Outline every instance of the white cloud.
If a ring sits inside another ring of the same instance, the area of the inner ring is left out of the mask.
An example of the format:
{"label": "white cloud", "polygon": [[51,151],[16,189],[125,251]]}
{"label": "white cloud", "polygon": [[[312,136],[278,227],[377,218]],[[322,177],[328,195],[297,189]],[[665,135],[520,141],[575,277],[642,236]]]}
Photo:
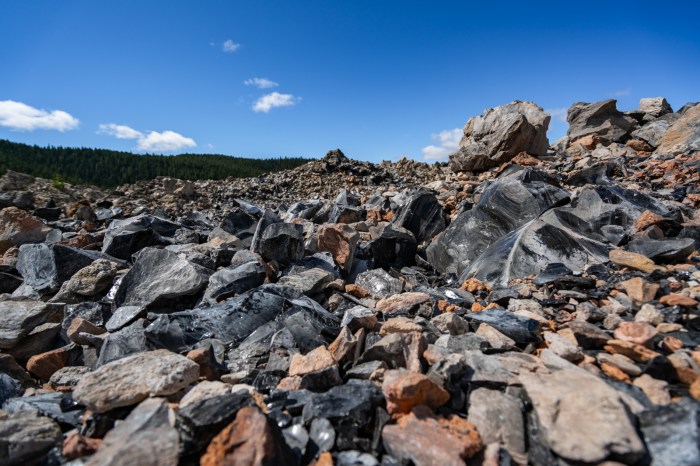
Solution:
{"label": "white cloud", "polygon": [[162,132],[151,131],[145,134],[128,126],[109,123],[111,124],[100,124],[97,133],[115,137],[119,139],[132,139],[137,140],[136,149],[140,151],[161,152],[176,151],[185,148],[192,148],[197,146],[196,142],[191,138],[186,137],[176,132],[167,130]]}
{"label": "white cloud", "polygon": [[276,92],[272,92],[261,97],[256,101],[252,107],[253,111],[267,113],[273,108],[279,107],[292,106],[299,102],[302,98],[289,94],[283,94]]}
{"label": "white cloud", "polygon": [[233,42],[231,39],[229,39],[222,43],[222,49],[224,52],[231,53],[236,52],[241,46],[241,44]]}
{"label": "white cloud", "polygon": [[145,136],[139,139],[137,145],[137,150],[148,151],[154,151],[158,152],[165,151],[174,151],[186,148],[192,148],[197,146],[194,140],[172,131],[165,131],[161,133],[155,131],[151,131]]}
{"label": "white cloud", "polygon": [[38,129],[55,130],[62,132],[77,128],[79,124],[79,120],[64,111],[58,110],[49,111],[35,108],[23,103],[10,100],[0,101],[0,126],[6,127],[18,131],[33,131]]}
{"label": "white cloud", "polygon": [[255,77],[255,78],[248,79],[244,81],[244,84],[250,86],[254,86],[260,89],[264,89],[273,88],[279,86],[279,84],[266,78],[259,78]]}
{"label": "white cloud", "polygon": [[138,139],[143,138],[144,134],[126,125],[108,124],[100,124],[97,134],[103,134],[115,137],[119,139]]}
{"label": "white cloud", "polygon": [[561,107],[559,108],[555,108],[545,109],[545,113],[547,113],[551,116],[553,120],[557,120],[566,123],[567,119],[568,109],[565,107]]}
{"label": "white cloud", "polygon": [[614,91],[608,94],[609,97],[617,97],[615,98],[630,96],[632,92],[632,88],[624,88],[626,89],[622,89]]}
{"label": "white cloud", "polygon": [[463,132],[461,128],[455,128],[451,130],[444,130],[437,134],[432,134],[431,136],[432,140],[437,142],[437,145],[431,145],[424,147],[421,151],[425,160],[432,161],[443,161],[448,159],[450,154],[458,150],[460,140],[462,136]]}

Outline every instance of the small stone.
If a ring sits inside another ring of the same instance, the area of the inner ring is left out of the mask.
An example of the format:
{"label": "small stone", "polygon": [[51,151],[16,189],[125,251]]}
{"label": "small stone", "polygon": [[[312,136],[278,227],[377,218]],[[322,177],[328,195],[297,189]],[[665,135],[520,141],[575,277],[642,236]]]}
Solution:
{"label": "small stone", "polygon": [[408,292],[406,293],[397,294],[388,298],[385,298],[377,302],[376,308],[386,316],[392,316],[402,314],[411,314],[420,305],[428,301],[430,296],[426,293],[414,292]]}
{"label": "small stone", "polygon": [[652,325],[658,325],[662,323],[664,319],[663,313],[652,304],[644,304],[641,308],[635,315],[635,322],[644,322],[648,323]]}
{"label": "small stone", "polygon": [[386,320],[382,325],[380,331],[380,335],[384,336],[393,333],[403,333],[422,332],[423,328],[411,319],[406,317],[395,317]]}
{"label": "small stone", "polygon": [[580,361],[584,356],[582,349],[565,337],[553,332],[546,332],[544,335],[546,341],[549,349],[562,358],[572,362]]}
{"label": "small stone", "polygon": [[64,348],[60,348],[37,355],[31,357],[27,363],[27,370],[41,380],[48,381],[55,372],[65,366],[68,360],[69,352]]}
{"label": "small stone", "polygon": [[298,353],[293,356],[290,363],[289,372],[289,376],[301,376],[326,369],[337,364],[330,351],[325,346],[321,346],[304,355],[298,354]]}
{"label": "small stone", "polygon": [[410,460],[417,466],[429,466],[433,465],[456,466],[465,465],[464,460],[474,455],[482,449],[482,443],[476,428],[466,421],[453,416],[448,420],[439,421],[422,410],[417,410],[417,414],[412,413],[400,419],[398,424],[385,426],[382,431],[382,438],[384,446],[391,456],[406,461]]}
{"label": "small stone", "polygon": [[179,408],[181,409],[188,405],[229,393],[231,393],[231,385],[229,384],[218,381],[206,381],[206,380],[198,383],[182,397],[179,404]]}
{"label": "small stone", "polygon": [[79,317],[76,317],[71,323],[67,330],[67,335],[69,339],[75,343],[83,345],[90,345],[90,340],[80,336],[81,333],[92,335],[101,335],[106,333],[106,329],[96,326],[87,320]]}
{"label": "small stone", "polygon": [[475,333],[480,336],[486,339],[486,340],[493,349],[500,350],[508,350],[512,349],[516,346],[516,342],[511,338],[505,335],[486,323],[481,323]]}
{"label": "small stone", "polygon": [[58,424],[49,417],[29,415],[22,413],[16,413],[0,419],[0,464],[11,466],[40,463],[42,458],[53,448],[60,445],[62,440],[61,430]]}
{"label": "small stone", "polygon": [[665,220],[663,217],[648,210],[645,210],[638,218],[634,224],[634,228],[638,231],[642,231],[650,226],[658,224],[664,222]]}
{"label": "small stone", "polygon": [[687,307],[692,308],[697,307],[698,303],[695,299],[688,296],[677,294],[670,294],[660,298],[659,303],[669,306],[676,306]]}
{"label": "small stone", "polygon": [[653,300],[659,289],[659,285],[646,282],[645,280],[639,277],[637,277],[618,283],[625,291],[626,293],[632,300],[635,305],[639,306]]}
{"label": "small stone", "polygon": [[360,237],[355,229],[345,224],[327,224],[321,226],[318,232],[317,247],[317,251],[321,252],[326,251],[331,253],[337,265],[346,272],[350,272],[353,262],[356,247]]}
{"label": "small stone", "polygon": [[663,269],[663,267],[658,266],[650,259],[640,254],[622,250],[623,249],[614,249],[610,251],[609,256],[610,261],[617,265],[630,268],[644,272],[649,273],[655,270]]}
{"label": "small stone", "polygon": [[96,453],[87,461],[86,466],[125,466],[137,464],[141,466],[166,466],[178,463],[179,441],[178,431],[171,425],[170,419],[175,417],[164,398],[152,398],[141,402],[125,419],[108,432]]}
{"label": "small stone", "polygon": [[73,391],[73,398],[79,403],[98,413],[102,413],[118,407],[134,405],[150,396],[165,396],[175,394],[198,379],[200,366],[185,357],[166,350],[155,350],[131,355],[104,365],[95,371],[84,375]]}
{"label": "small stone", "polygon": [[91,368],[84,366],[68,366],[57,370],[57,371],[52,374],[49,380],[49,384],[55,389],[60,389],[64,391],[67,389],[72,389],[80,380],[85,374],[91,372]]}
{"label": "small stone", "polygon": [[370,309],[363,306],[355,306],[355,307],[348,309],[345,313],[341,322],[341,326],[346,326],[353,332],[361,328],[363,328],[369,331],[373,331],[377,321],[376,313]]}
{"label": "small stone", "polygon": [[647,374],[643,374],[634,380],[633,384],[642,389],[652,403],[660,405],[665,405],[671,403],[671,397],[668,388],[668,383],[665,381],[659,380],[652,377]]}
{"label": "small stone", "polygon": [[648,323],[640,322],[623,322],[614,330],[614,336],[616,339],[639,345],[649,346],[651,342],[658,333],[656,329]]}
{"label": "small stone", "polygon": [[295,464],[296,460],[293,452],[287,445],[280,429],[257,408],[245,406],[239,410],[234,421],[213,438],[200,462],[201,466],[211,466],[236,465],[257,466]]}
{"label": "small stone", "polygon": [[62,452],[63,456],[66,460],[71,461],[94,454],[102,443],[102,439],[93,438],[81,436],[78,432],[73,432],[64,440]]}
{"label": "small stone", "polygon": [[668,352],[673,353],[682,349],[684,345],[683,341],[678,338],[671,336],[665,336],[661,342],[661,346],[664,350]]}
{"label": "small stone", "polygon": [[469,331],[469,327],[465,320],[453,313],[447,312],[434,317],[430,322],[442,333],[447,333],[451,335],[460,335]]}
{"label": "small stone", "polygon": [[382,389],[387,400],[387,411],[393,416],[409,413],[415,406],[424,405],[432,408],[436,408],[443,405],[448,401],[450,397],[449,393],[431,379],[422,374],[399,369],[386,371],[382,385]]}
{"label": "small stone", "polygon": [[659,353],[640,345],[620,340],[610,339],[604,347],[605,350],[612,354],[622,354],[637,362],[644,363],[648,362],[661,355]]}
{"label": "small stone", "polygon": [[603,361],[600,365],[601,370],[609,377],[614,380],[621,382],[625,382],[629,383],[630,379],[629,375],[616,366]]}

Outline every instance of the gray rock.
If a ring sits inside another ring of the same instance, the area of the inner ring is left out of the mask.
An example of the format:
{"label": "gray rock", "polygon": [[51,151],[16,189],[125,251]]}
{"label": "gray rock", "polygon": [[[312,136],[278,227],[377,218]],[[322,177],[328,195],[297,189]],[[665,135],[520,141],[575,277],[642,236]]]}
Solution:
{"label": "gray rock", "polygon": [[114,311],[109,319],[104,326],[108,332],[114,332],[133,322],[136,318],[144,316],[146,312],[146,308],[142,306],[120,306]]}
{"label": "gray rock", "polygon": [[688,466],[700,464],[700,403],[684,397],[680,402],[664,406],[655,406],[646,410],[639,414],[640,427],[654,466]]}
{"label": "gray rock", "polygon": [[496,390],[478,388],[470,393],[469,398],[468,420],[476,427],[484,444],[499,443],[513,456],[515,462],[523,464],[527,463],[527,452],[525,427],[522,413],[523,407],[519,399]]}
{"label": "gray rock", "polygon": [[410,231],[395,225],[386,224],[371,232],[372,239],[369,246],[374,262],[375,267],[380,267],[386,269],[393,267],[399,269],[414,264],[417,247],[416,239]]}
{"label": "gray rock", "polygon": [[557,187],[539,180],[541,173],[527,169],[521,173],[496,180],[486,188],[475,206],[469,211],[460,213],[444,231],[429,246],[426,251],[428,260],[435,269],[444,273],[461,273],[490,246],[509,233],[536,218],[553,206],[567,201],[569,197],[567,192]]}
{"label": "gray rock", "polygon": [[247,291],[263,284],[266,277],[265,269],[259,261],[254,260],[243,264],[233,265],[220,269],[210,276],[208,284],[204,294],[204,301],[213,304]]}
{"label": "gray rock", "polygon": [[467,315],[467,319],[473,322],[480,323],[485,323],[512,339],[519,344],[525,345],[531,343],[537,343],[541,341],[540,333],[541,325],[539,321],[510,312],[500,308],[490,308],[477,313],[471,313]]}
{"label": "gray rock", "polygon": [[656,154],[671,154],[690,153],[700,151],[700,105],[697,105],[685,111],[681,117],[671,125],[661,138],[658,143]]}
{"label": "gray rock", "polygon": [[139,253],[133,267],[123,278],[117,290],[114,300],[115,306],[128,306],[164,307],[175,306],[174,300],[178,300],[181,305],[189,297],[191,302],[200,291],[206,287],[211,274],[211,270],[189,262],[173,252],[161,249],[147,248]]}
{"label": "gray rock", "polygon": [[312,296],[324,290],[328,284],[332,282],[335,278],[335,274],[321,268],[311,268],[309,269],[287,274],[278,280],[278,284],[292,288],[308,296]]}
{"label": "gray rock", "polygon": [[636,121],[616,109],[616,100],[611,99],[593,103],[577,102],[569,108],[567,116],[569,127],[567,134],[569,140],[573,141],[587,135],[597,135],[601,141],[610,142],[623,142],[630,132],[635,129]]}
{"label": "gray rock", "polygon": [[37,463],[53,448],[61,445],[63,438],[61,431],[57,423],[48,417],[37,417],[30,415],[19,413],[0,420],[0,464],[11,466]]}
{"label": "gray rock", "polygon": [[673,123],[680,118],[680,115],[674,113],[670,113],[645,124],[640,128],[632,132],[631,135],[634,138],[640,139],[648,143],[653,147],[657,147],[662,137]]}
{"label": "gray rock", "polygon": [[355,284],[368,291],[376,299],[386,298],[402,292],[404,287],[404,282],[390,275],[382,269],[374,269],[360,273],[355,280]]}
{"label": "gray rock", "polygon": [[303,226],[289,223],[273,223],[266,228],[261,237],[259,249],[260,254],[267,260],[274,260],[279,263],[285,265],[302,259],[304,255],[304,247]]}
{"label": "gray rock", "polygon": [[600,462],[612,455],[627,462],[633,463],[640,459],[646,452],[644,444],[637,434],[634,419],[618,392],[597,377],[580,368],[558,370],[552,374],[532,373],[521,373],[519,378],[531,401],[543,431],[543,436],[552,451],[565,460],[571,462],[594,463]]}
{"label": "gray rock", "polygon": [[47,323],[55,323],[60,322],[63,316],[63,306],[55,304],[49,304],[38,301],[26,300],[5,300],[0,302],[0,349],[11,349],[21,342],[23,338],[31,332],[37,327]]}
{"label": "gray rock", "polygon": [[501,386],[517,384],[520,382],[518,378],[521,373],[528,373],[544,367],[541,361],[534,356],[518,352],[508,352],[488,355],[479,350],[464,351],[465,361],[468,367],[466,378],[469,382],[479,385],[494,386]]}
{"label": "gray rock", "polygon": [[138,319],[130,325],[108,334],[103,338],[99,351],[99,357],[96,364],[98,367],[132,354],[140,353],[149,349],[149,344],[146,337],[145,330],[146,323],[145,319]]}
{"label": "gray rock", "polygon": [[69,366],[58,369],[50,378],[49,383],[52,387],[74,387],[86,373],[91,372],[91,368],[84,366]]}
{"label": "gray rock", "polygon": [[638,113],[643,113],[645,121],[650,121],[663,115],[673,112],[672,108],[665,98],[661,97],[654,98],[641,98],[637,110]]}
{"label": "gray rock", "polygon": [[110,259],[106,256],[96,251],[81,250],[61,245],[41,243],[42,244],[27,244],[20,246],[17,265],[17,269],[24,279],[24,283],[40,293],[48,293],[58,291],[62,284],[71,278],[75,273],[99,259]]}
{"label": "gray rock", "polygon": [[696,251],[695,242],[692,238],[670,239],[657,240],[642,238],[637,238],[629,243],[627,249],[632,252],[640,254],[651,259],[657,263],[671,263],[682,262],[691,254]]}
{"label": "gray rock", "polygon": [[224,231],[235,236],[241,240],[240,247],[246,248],[250,247],[253,242],[253,238],[258,227],[258,219],[255,214],[257,211],[250,211],[243,205],[240,207],[234,207],[223,219],[219,227]]}
{"label": "gray rock", "polygon": [[544,155],[548,148],[549,144],[546,134],[551,117],[538,106],[531,102],[515,101],[509,104],[486,110],[482,116],[474,117],[469,120],[464,129],[464,135],[460,143],[460,150],[454,154],[450,155],[450,166],[453,171],[469,171],[482,170],[509,161],[521,152],[527,152],[536,156]]}
{"label": "gray rock", "polygon": [[132,355],[109,363],[90,373],[84,375],[73,391],[73,398],[79,403],[98,413],[105,412],[118,407],[134,405],[149,397],[166,396],[176,393],[197,380],[199,375],[199,365],[185,357],[163,350],[157,350]]}
{"label": "gray rock", "polygon": [[397,212],[392,221],[394,224],[404,228],[412,232],[418,243],[429,240],[446,228],[445,215],[442,207],[433,193],[425,189],[421,189],[411,195],[407,201]]}
{"label": "gray rock", "polygon": [[178,462],[179,442],[178,432],[171,423],[171,418],[175,418],[165,399],[153,398],[141,402],[129,415],[124,421],[118,424],[108,432],[96,453],[87,461],[86,466],[128,466],[137,464],[141,466],[169,466]]}
{"label": "gray rock", "polygon": [[165,238],[174,236],[180,225],[165,219],[155,216],[143,214],[138,216],[122,220],[113,220],[107,229],[103,243],[102,252],[114,257],[126,260],[130,259],[131,255],[146,247],[170,244]]}
{"label": "gray rock", "polygon": [[0,407],[7,400],[11,398],[17,397],[21,394],[22,390],[21,382],[11,377],[10,375],[3,372],[4,373],[0,373]]}

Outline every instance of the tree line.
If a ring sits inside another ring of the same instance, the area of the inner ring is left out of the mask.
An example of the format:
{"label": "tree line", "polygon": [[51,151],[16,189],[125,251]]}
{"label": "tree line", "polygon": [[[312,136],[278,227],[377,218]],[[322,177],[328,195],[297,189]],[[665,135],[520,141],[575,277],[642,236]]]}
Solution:
{"label": "tree line", "polygon": [[298,157],[284,157],[260,159],[204,154],[185,154],[172,156],[152,155],[140,155],[127,152],[88,148],[44,147],[19,143],[0,139],[0,176],[8,169],[38,177],[63,181],[73,184],[88,184],[103,187],[112,187],[141,180],[149,180],[161,175],[181,179],[223,179],[229,177],[252,177],[271,172],[292,169],[309,161],[309,159]]}

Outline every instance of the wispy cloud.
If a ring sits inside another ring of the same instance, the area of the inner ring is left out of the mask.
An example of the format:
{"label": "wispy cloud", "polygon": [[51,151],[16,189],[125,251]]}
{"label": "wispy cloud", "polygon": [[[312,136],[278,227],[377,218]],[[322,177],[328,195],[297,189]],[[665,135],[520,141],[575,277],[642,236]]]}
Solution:
{"label": "wispy cloud", "polygon": [[551,114],[552,119],[555,120],[566,123],[567,119],[568,109],[565,107],[560,107],[558,108],[553,108],[545,109],[545,113]]}
{"label": "wispy cloud", "polygon": [[244,81],[244,84],[248,86],[254,86],[260,89],[264,89],[273,88],[279,86],[279,84],[266,78],[262,78],[254,77]]}
{"label": "wispy cloud", "polygon": [[56,130],[62,132],[77,128],[79,124],[79,120],[68,113],[64,111],[58,110],[49,111],[42,109],[38,109],[23,103],[10,100],[0,101],[0,126],[6,127],[16,131],[33,131],[38,129],[49,130]]}
{"label": "wispy cloud", "polygon": [[456,151],[459,147],[459,143],[463,132],[461,128],[456,128],[449,130],[444,130],[437,134],[432,134],[430,138],[438,144],[434,145],[425,146],[421,151],[425,160],[432,161],[443,161],[448,159],[450,154]]}
{"label": "wispy cloud", "polygon": [[609,97],[614,97],[616,98],[629,96],[633,93],[631,88],[626,88],[624,89],[616,90],[608,94]]}
{"label": "wispy cloud", "polygon": [[100,124],[97,133],[106,135],[121,139],[129,139],[137,141],[136,149],[140,151],[161,152],[177,151],[186,148],[192,148],[198,146],[192,138],[186,137],[176,132],[167,130],[162,132],[151,131],[145,134],[128,126],[109,123],[111,124]]}
{"label": "wispy cloud", "polygon": [[241,45],[241,44],[233,42],[231,39],[227,39],[227,40],[223,42],[222,47],[223,52],[230,53],[236,52],[236,51],[240,49]]}
{"label": "wispy cloud", "polygon": [[100,124],[98,129],[97,134],[101,134],[111,136],[120,139],[138,139],[143,137],[143,133],[140,132],[130,127],[125,125],[109,124]]}
{"label": "wispy cloud", "polygon": [[261,97],[256,101],[252,107],[253,111],[267,113],[273,108],[279,107],[294,106],[302,99],[290,94],[283,94],[276,92],[272,92]]}

